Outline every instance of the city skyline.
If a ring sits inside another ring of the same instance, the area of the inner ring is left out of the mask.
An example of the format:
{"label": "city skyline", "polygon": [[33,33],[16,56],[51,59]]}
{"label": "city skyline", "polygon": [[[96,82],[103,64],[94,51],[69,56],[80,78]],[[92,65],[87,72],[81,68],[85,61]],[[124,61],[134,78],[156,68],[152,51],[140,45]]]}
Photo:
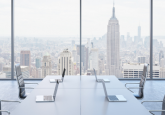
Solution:
{"label": "city skyline", "polygon": [[[105,33],[98,37],[90,37],[82,39],[82,45],[80,46],[79,37],[67,37],[63,38],[57,37],[56,38],[44,37],[41,39],[37,37],[33,37],[23,36],[25,37],[17,36],[15,38],[14,51],[15,55],[14,62],[16,63],[20,63],[22,68],[24,72],[25,77],[30,76],[27,78],[43,78],[48,75],[61,75],[65,66],[66,69],[66,75],[80,75],[80,70],[82,75],[93,75],[93,68],[95,68],[98,75],[114,75],[120,78],[136,78],[140,77],[142,64],[145,63],[149,63],[149,36],[144,37],[143,30],[143,26],[140,25],[136,26],[136,34],[132,35],[131,31],[127,31],[124,36],[121,32],[121,21],[123,20],[118,20],[118,14],[114,12],[116,7],[113,6],[112,11],[112,17],[108,14],[110,20],[106,24],[104,29],[107,29]],[[162,40],[154,39],[153,42],[153,71],[154,77],[158,77],[162,78],[165,73],[165,61],[164,56],[165,52],[165,48]],[[0,78],[9,78],[11,75],[11,59],[10,61],[11,54],[10,49],[11,45],[10,42],[10,38],[0,38]],[[81,55],[80,52],[80,48],[81,46]],[[80,55],[81,56],[81,63],[80,61]],[[82,64],[80,68],[80,63]],[[134,69],[132,70],[132,66]]]}

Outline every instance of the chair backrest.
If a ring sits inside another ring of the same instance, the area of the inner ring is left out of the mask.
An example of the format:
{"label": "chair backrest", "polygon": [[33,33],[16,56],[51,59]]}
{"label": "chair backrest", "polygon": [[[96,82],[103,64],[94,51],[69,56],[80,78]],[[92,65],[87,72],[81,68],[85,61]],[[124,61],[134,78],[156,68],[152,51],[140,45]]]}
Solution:
{"label": "chair backrest", "polygon": [[[164,95],[162,106],[162,110],[164,110],[165,110],[165,97]],[[164,111],[160,114],[162,115],[165,115],[165,111]]]}
{"label": "chair backrest", "polygon": [[97,77],[95,69],[93,68],[94,74],[97,82]]}
{"label": "chair backrest", "polygon": [[20,64],[17,64],[15,65],[16,77],[19,89],[19,98],[24,99],[25,97],[26,92],[25,94],[25,88],[19,88],[21,87],[25,87],[25,86],[22,74],[20,66]]}
{"label": "chair backrest", "polygon": [[62,82],[64,80],[65,72],[66,69],[64,68],[62,75]]}
{"label": "chair backrest", "polygon": [[143,98],[144,94],[144,87],[146,80],[147,76],[148,64],[144,64],[143,73],[142,73],[140,82],[139,87],[143,87],[139,89],[139,98]]}
{"label": "chair backrest", "polygon": [[66,71],[65,67],[62,74],[62,77],[66,76],[65,75],[65,69]]}

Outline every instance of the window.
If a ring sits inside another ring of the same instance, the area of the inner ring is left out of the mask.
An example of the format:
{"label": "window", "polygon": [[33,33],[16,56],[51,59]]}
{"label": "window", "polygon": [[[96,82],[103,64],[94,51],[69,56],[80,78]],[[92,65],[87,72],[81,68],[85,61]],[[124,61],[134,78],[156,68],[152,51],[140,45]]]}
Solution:
{"label": "window", "polygon": [[11,1],[9,0],[0,0],[0,79],[11,79]]}
{"label": "window", "polygon": [[[79,65],[78,52],[79,52],[76,48],[76,44],[80,45],[79,38],[79,19],[80,15],[79,10],[79,4],[80,4],[78,0],[60,0],[62,1],[56,0],[15,0],[15,59],[16,57],[15,63],[20,63],[22,68],[23,67],[29,72],[29,76],[25,77],[30,79],[35,78],[43,78],[47,75],[62,75],[63,69],[68,65],[72,65],[70,69],[71,73],[70,75],[78,75],[79,73],[78,69],[80,68]],[[71,57],[71,63],[67,62],[65,57]],[[69,75],[66,70],[65,75]],[[60,64],[61,58],[62,60]]]}
{"label": "window", "polygon": [[[105,0],[82,0],[82,7],[83,10],[82,15],[82,42],[83,40],[82,48],[84,52],[82,55],[83,60],[82,61],[83,65],[82,68],[84,76],[89,74],[94,67],[98,75],[114,75],[120,78],[127,78],[124,75],[126,71],[131,72],[143,69],[144,63],[149,63],[149,21],[149,16],[150,12],[149,5],[150,4],[148,0],[141,1],[137,0],[129,1],[131,0],[118,0],[113,3],[113,1]],[[87,66],[84,65],[88,62]],[[87,52],[89,53],[85,53],[85,49]],[[86,58],[85,55],[89,55]],[[133,77],[128,77],[131,78]]]}
{"label": "window", "polygon": [[[165,36],[164,29],[165,31],[165,26],[164,19],[165,21],[165,16],[161,14],[164,14],[165,10],[164,4],[165,6],[165,1],[163,0],[153,0],[153,73],[153,79],[154,77],[157,78],[165,78]],[[154,74],[154,73],[158,73],[156,74]],[[160,71],[160,75],[159,73]]]}

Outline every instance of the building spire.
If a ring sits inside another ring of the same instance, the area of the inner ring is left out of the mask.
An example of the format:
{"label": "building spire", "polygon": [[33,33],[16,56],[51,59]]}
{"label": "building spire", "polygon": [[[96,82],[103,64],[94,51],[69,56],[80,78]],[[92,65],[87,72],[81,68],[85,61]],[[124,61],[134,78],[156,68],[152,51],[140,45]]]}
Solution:
{"label": "building spire", "polygon": [[113,9],[112,14],[112,18],[117,18],[115,16],[115,12],[114,1],[113,2]]}

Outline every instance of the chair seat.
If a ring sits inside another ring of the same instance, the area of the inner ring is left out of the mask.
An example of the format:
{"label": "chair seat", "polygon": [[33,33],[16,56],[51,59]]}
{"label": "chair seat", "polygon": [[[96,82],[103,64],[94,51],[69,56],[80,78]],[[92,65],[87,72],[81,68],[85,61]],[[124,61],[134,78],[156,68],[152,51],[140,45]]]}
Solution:
{"label": "chair seat", "polygon": [[143,97],[139,95],[140,94],[134,93],[133,94],[134,96],[139,99]]}
{"label": "chair seat", "polygon": [[24,94],[26,95],[21,96],[22,99],[24,99],[30,94],[28,93]]}

